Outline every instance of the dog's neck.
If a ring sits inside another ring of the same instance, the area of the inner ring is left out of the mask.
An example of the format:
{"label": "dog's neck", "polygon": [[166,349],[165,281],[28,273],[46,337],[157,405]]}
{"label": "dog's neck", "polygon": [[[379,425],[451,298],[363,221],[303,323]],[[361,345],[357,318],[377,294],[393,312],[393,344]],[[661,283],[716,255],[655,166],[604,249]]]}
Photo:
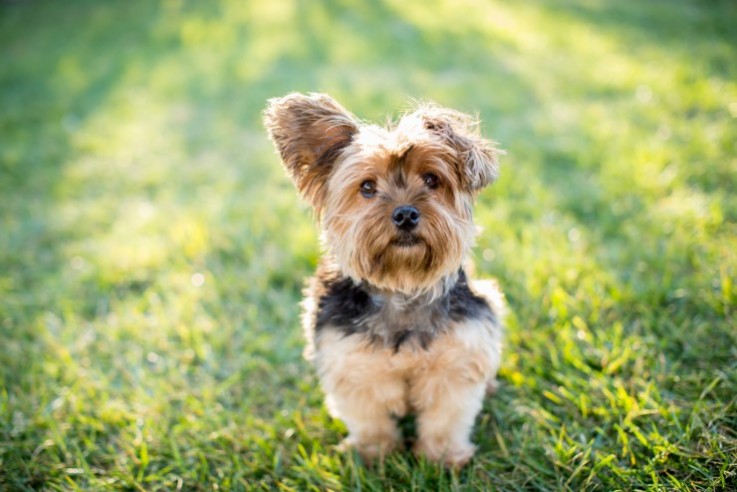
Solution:
{"label": "dog's neck", "polygon": [[407,310],[412,310],[429,305],[440,299],[447,296],[450,291],[457,283],[460,275],[464,275],[462,267],[449,274],[442,277],[436,282],[430,286],[421,288],[409,293],[382,288],[373,285],[366,280],[362,280],[360,284],[373,298],[400,311]]}

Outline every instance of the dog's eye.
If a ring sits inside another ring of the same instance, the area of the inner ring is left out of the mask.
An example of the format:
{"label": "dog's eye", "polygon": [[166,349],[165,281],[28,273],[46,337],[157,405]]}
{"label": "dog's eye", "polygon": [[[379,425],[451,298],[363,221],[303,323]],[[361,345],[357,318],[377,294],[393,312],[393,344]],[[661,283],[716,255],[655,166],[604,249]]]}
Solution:
{"label": "dog's eye", "polygon": [[361,194],[366,198],[372,198],[376,193],[376,185],[375,181],[371,180],[367,180],[362,183],[360,189]]}
{"label": "dog's eye", "polygon": [[439,180],[438,176],[432,173],[428,173],[423,175],[423,180],[426,186],[431,189],[436,189],[439,185]]}

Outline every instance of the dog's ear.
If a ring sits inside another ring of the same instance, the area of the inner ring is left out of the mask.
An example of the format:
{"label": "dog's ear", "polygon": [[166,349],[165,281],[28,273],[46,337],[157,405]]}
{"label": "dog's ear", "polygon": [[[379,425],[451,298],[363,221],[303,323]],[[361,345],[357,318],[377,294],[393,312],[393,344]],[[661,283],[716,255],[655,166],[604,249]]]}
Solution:
{"label": "dog's ear", "polygon": [[441,139],[443,143],[454,150],[457,156],[462,181],[467,188],[475,193],[495,181],[499,174],[498,156],[503,153],[493,142],[482,137],[479,131],[479,120],[463,113],[433,105],[424,105],[413,114],[420,119],[424,128]]}
{"label": "dog's ear", "polygon": [[344,148],[349,145],[358,128],[357,119],[334,100],[325,94],[303,94],[293,93],[281,98],[270,99],[264,114],[265,125],[280,154],[287,172],[304,198],[320,213],[324,203],[327,181],[336,159]]}

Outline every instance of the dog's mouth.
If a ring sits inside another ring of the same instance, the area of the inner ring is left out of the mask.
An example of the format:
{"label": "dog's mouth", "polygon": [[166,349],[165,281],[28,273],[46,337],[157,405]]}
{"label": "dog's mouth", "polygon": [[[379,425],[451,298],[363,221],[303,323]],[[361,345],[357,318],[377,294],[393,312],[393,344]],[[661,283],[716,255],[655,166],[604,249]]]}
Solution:
{"label": "dog's mouth", "polygon": [[393,246],[403,248],[408,248],[422,244],[424,241],[419,237],[411,233],[402,233],[393,239],[390,244]]}

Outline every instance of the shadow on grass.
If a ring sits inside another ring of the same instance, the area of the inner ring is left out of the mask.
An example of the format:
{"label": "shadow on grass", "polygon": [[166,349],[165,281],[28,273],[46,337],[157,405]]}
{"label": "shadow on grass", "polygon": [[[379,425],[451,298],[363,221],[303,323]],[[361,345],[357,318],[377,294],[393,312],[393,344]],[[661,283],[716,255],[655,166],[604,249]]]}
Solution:
{"label": "shadow on grass", "polygon": [[[4,452],[2,469],[25,471],[21,474],[1,477],[19,486],[38,487],[57,474],[50,465],[57,460],[39,453],[46,445],[39,435],[38,420],[49,418],[70,386],[76,386],[75,375],[64,367],[75,365],[68,350],[59,346],[67,323],[81,337],[85,336],[87,320],[101,314],[107,301],[95,291],[95,285],[81,285],[74,270],[81,266],[80,258],[69,258],[65,247],[77,234],[62,225],[60,202],[71,198],[63,187],[68,162],[76,152],[72,143],[77,128],[104,106],[111,90],[119,84],[127,64],[135,54],[116,41],[131,34],[120,30],[119,18],[105,15],[104,10],[88,5],[66,5],[34,2],[1,5],[0,13],[3,35],[4,63],[12,67],[0,73],[3,145],[0,157],[0,192],[3,196],[0,209],[3,233],[0,242],[0,262],[3,266],[0,288],[0,337],[4,341],[0,357],[2,385],[6,398],[2,413],[4,441],[17,443],[14,452]],[[85,40],[117,46],[103,57],[94,56],[96,48],[87,44]],[[34,31],[21,36],[11,35],[24,25],[34,25]],[[79,19],[87,15],[95,21],[79,25]],[[52,433],[65,431],[52,422]]]}

